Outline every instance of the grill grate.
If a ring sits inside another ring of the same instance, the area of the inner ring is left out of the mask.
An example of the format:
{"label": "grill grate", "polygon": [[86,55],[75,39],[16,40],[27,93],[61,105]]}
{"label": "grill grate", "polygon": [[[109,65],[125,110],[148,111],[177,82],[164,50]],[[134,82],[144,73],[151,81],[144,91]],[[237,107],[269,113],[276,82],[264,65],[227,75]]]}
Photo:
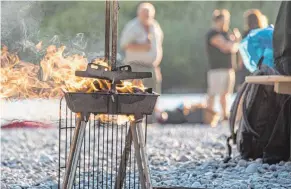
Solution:
{"label": "grill grate", "polygon": [[[76,171],[73,188],[91,188],[116,188],[117,174],[121,163],[121,159],[126,143],[126,137],[129,131],[130,122],[118,123],[117,122],[121,116],[119,115],[108,115],[110,120],[109,122],[102,122],[92,114],[86,127]],[[59,188],[61,188],[70,151],[70,149],[73,139],[73,135],[76,128],[77,119],[76,114],[71,111],[68,107],[65,100],[62,99],[60,103],[59,134],[59,165],[58,176]],[[124,176],[123,188],[140,188],[140,181],[137,163],[135,157],[134,147],[131,144],[130,148],[128,162],[123,163],[126,168]],[[144,124],[143,131],[144,129],[144,138],[146,138],[147,124]]]}

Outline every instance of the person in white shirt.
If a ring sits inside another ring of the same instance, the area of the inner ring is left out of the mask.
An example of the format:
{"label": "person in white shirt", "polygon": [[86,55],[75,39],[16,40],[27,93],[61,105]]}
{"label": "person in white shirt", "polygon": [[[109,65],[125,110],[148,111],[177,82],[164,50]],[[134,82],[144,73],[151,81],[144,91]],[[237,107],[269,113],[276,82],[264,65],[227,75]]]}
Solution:
{"label": "person in white shirt", "polygon": [[155,15],[155,9],[153,5],[149,3],[141,3],[138,8],[137,13],[137,17],[130,21],[124,28],[121,35],[121,39],[120,44],[125,53],[125,58],[124,63],[131,66],[133,71],[142,72],[152,72],[153,78],[143,79],[143,83],[145,87],[149,88],[153,88],[154,92],[161,93],[161,84],[162,78],[160,68],[160,63],[162,59],[162,51],[163,33],[157,21],[154,19]]}

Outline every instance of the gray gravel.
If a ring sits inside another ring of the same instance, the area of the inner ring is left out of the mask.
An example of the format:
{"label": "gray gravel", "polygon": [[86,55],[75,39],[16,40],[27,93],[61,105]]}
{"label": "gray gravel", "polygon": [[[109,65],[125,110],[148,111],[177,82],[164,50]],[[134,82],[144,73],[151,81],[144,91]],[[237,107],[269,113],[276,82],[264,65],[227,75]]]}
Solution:
{"label": "gray gravel", "polygon": [[[148,130],[147,148],[151,171],[152,182],[154,186],[179,186],[190,187],[213,188],[245,189],[249,188],[260,189],[274,189],[291,188],[291,162],[281,162],[275,165],[262,164],[260,159],[250,162],[235,158],[225,165],[221,160],[225,153],[225,139],[226,135],[229,131],[227,125],[222,125],[216,128],[212,128],[200,125],[168,126],[164,126],[152,125]],[[1,130],[1,188],[29,188],[29,189],[57,187],[58,145],[58,128],[42,130],[40,129],[34,130],[29,129],[7,130]]]}

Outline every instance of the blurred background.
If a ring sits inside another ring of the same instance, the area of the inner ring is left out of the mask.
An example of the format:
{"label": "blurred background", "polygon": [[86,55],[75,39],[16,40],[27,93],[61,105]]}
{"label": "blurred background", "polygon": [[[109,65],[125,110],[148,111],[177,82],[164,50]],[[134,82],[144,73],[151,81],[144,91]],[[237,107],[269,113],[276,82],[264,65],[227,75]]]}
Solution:
{"label": "blurred background", "polygon": [[[28,2],[6,1],[2,2],[1,23],[1,43],[7,45],[10,50],[18,52],[20,59],[38,64],[45,53],[45,49],[39,52],[35,52],[34,47],[39,41],[43,41],[43,47],[53,44],[58,45],[65,44],[67,54],[84,54],[89,60],[103,53],[104,45],[104,2],[68,1]],[[224,8],[229,10],[231,14],[231,18],[230,29],[237,28],[242,32],[244,28],[243,19],[243,13],[248,9],[255,8],[261,10],[263,14],[267,16],[269,24],[273,24],[276,17],[280,2],[262,1],[239,1],[183,2],[156,2],[152,2],[156,9],[156,18],[160,25],[164,33],[164,42],[163,47],[164,55],[162,60],[161,67],[163,77],[162,88],[163,93],[205,93],[207,85],[206,77],[207,67],[207,59],[205,51],[205,36],[211,25],[211,15],[214,9],[220,9]],[[140,1],[122,1],[118,3],[120,7],[119,18],[119,33],[121,32],[126,23],[136,16],[136,9]],[[119,50],[120,58],[122,58],[123,53]]]}

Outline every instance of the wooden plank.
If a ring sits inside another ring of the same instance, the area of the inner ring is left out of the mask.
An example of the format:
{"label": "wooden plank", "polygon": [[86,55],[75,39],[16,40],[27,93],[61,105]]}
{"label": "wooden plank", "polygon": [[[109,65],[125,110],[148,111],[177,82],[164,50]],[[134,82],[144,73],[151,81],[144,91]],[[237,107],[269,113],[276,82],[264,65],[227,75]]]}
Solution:
{"label": "wooden plank", "polygon": [[118,189],[122,189],[126,173],[126,165],[128,161],[131,147],[132,143],[132,135],[131,128],[130,126],[126,137],[125,146],[123,152],[121,161],[119,167],[118,174],[116,178],[115,187],[113,188]]}
{"label": "wooden plank", "polygon": [[289,83],[286,82],[282,83],[284,82],[280,83],[282,82],[278,82],[276,83],[275,83],[274,87],[274,91],[281,94],[291,94],[291,81],[290,83],[288,82]]}
{"label": "wooden plank", "polygon": [[131,132],[132,134],[134,147],[135,151],[135,155],[138,167],[141,187],[141,189],[147,189],[146,186],[145,178],[143,170],[144,170],[143,168],[143,164],[140,152],[140,146],[137,133],[136,127],[136,123],[133,123],[131,126]]}
{"label": "wooden plank", "polygon": [[140,145],[141,149],[141,154],[142,160],[144,164],[144,171],[143,169],[145,177],[146,178],[147,188],[151,189],[152,188],[150,176],[149,165],[148,161],[147,154],[144,141],[145,141],[143,133],[142,124],[138,124],[137,127],[137,131],[139,138]]}
{"label": "wooden plank", "polygon": [[247,76],[245,80],[247,83],[262,84],[268,85],[272,85],[277,82],[290,82],[291,84],[291,76],[277,76],[274,75],[270,76]]}
{"label": "wooden plank", "polygon": [[67,164],[65,172],[63,184],[62,188],[65,189],[71,189],[73,186],[74,179],[75,177],[77,166],[78,161],[80,156],[83,139],[85,134],[85,130],[87,123],[86,121],[82,121],[82,119],[78,119],[78,120],[75,131],[74,132],[72,143],[72,144],[70,147],[69,158],[68,156]]}

